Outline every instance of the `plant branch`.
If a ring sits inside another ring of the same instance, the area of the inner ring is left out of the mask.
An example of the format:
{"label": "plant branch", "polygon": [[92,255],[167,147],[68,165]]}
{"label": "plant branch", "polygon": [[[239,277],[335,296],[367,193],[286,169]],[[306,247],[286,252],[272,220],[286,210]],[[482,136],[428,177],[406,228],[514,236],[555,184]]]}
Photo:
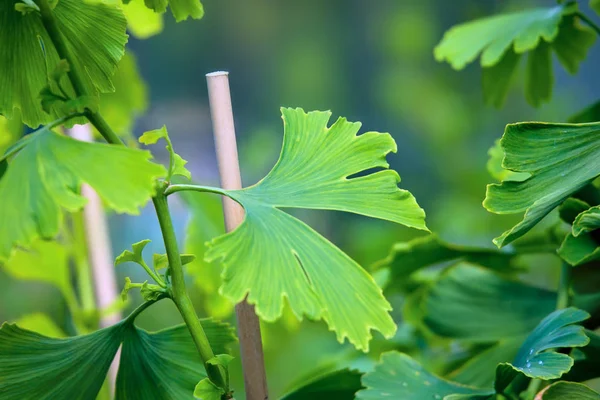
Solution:
{"label": "plant branch", "polygon": [[573,267],[564,261],[563,261],[560,278],[558,290],[557,302],[556,309],[563,309],[568,307],[570,302],[570,289],[572,277],[572,271]]}
{"label": "plant branch", "polygon": [[[79,69],[79,65],[75,63],[75,58],[67,46],[50,6],[48,0],[35,0],[40,10],[42,22],[58,54],[59,58],[67,61],[69,65],[69,70],[67,73],[75,92],[76,96],[79,97],[86,95],[90,95],[86,87],[84,79],[84,73]],[[123,144],[122,142],[102,117],[98,114],[86,109],[85,115],[105,139],[108,142],[112,144]]]}
{"label": "plant branch", "polygon": [[171,274],[171,297],[179,310],[184,320],[190,331],[195,344],[199,352],[210,380],[219,387],[226,388],[225,372],[222,368],[216,365],[208,364],[207,361],[213,358],[214,354],[207,337],[199,321],[194,308],[186,290],[185,280],[176,238],[171,218],[168,207],[167,199],[162,190],[158,190],[158,194],[153,199],[164,241]]}
{"label": "plant branch", "polygon": [[577,11],[576,14],[578,17],[590,27],[600,36],[600,26],[599,26],[592,20],[586,15],[580,11]]}
{"label": "plant branch", "polygon": [[224,196],[231,197],[230,193],[226,190],[221,188],[215,187],[205,186],[190,184],[176,184],[168,186],[164,193],[166,197],[174,193],[181,191],[193,191],[211,193],[219,194]]}

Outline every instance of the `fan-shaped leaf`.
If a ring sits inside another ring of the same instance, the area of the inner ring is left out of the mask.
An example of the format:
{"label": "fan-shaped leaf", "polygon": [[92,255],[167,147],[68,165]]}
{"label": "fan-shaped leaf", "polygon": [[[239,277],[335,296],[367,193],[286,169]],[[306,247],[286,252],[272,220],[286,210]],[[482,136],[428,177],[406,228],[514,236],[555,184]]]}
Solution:
{"label": "fan-shaped leaf", "polygon": [[493,391],[465,386],[442,379],[430,373],[406,354],[395,352],[388,352],[381,355],[381,362],[376,366],[374,371],[363,375],[362,384],[368,388],[358,392],[356,398],[360,400],[379,400],[383,398],[411,400],[435,399],[441,400],[452,394],[462,394],[486,396],[493,394]]}
{"label": "fan-shaped leaf", "polygon": [[[23,123],[33,127],[49,122],[62,115],[50,115],[43,112],[39,98],[40,91],[46,86],[49,73],[53,71],[59,60],[57,53],[50,38],[44,29],[39,12],[22,13],[14,9],[18,0],[5,0],[0,5],[0,43],[4,44],[0,57],[0,85],[3,89],[0,95],[0,113],[12,119],[14,109],[21,109]],[[84,82],[90,93],[114,91],[111,79],[117,64],[123,55],[127,37],[125,33],[126,21],[121,10],[114,6],[77,0],[60,0],[53,11],[58,26],[72,54],[76,54],[75,61],[80,71],[84,71]],[[69,82],[65,77],[61,82],[71,96],[75,95]]]}
{"label": "fan-shaped leaf", "polygon": [[[196,19],[202,18],[204,14],[204,10],[202,4],[199,0],[144,0],[145,6],[159,13],[164,13],[168,5],[177,22],[185,20],[189,17]],[[131,0],[123,0],[124,4],[128,4]]]}
{"label": "fan-shaped leaf", "polygon": [[544,390],[540,400],[600,400],[600,394],[582,384],[577,383],[560,381],[551,385]]}
{"label": "fan-shaped leaf", "polygon": [[342,400],[353,400],[356,392],[362,388],[361,381],[361,373],[355,370],[343,369],[320,375],[310,380],[303,385],[289,391],[289,393],[280,398],[283,400],[327,400],[331,399]]}
{"label": "fan-shaped leaf", "polygon": [[257,184],[242,190],[223,192],[245,207],[246,214],[244,222],[234,231],[211,241],[206,256],[207,261],[221,260],[224,264],[222,293],[236,303],[248,296],[248,302],[256,305],[256,311],[264,320],[271,321],[281,316],[285,297],[289,302],[292,310],[299,318],[304,314],[314,319],[324,318],[341,342],[346,337],[359,349],[367,350],[371,329],[376,329],[389,337],[395,332],[396,326],[387,312],[391,308],[372,278],[354,261],[304,223],[280,210],[281,207],[339,210],[392,221],[425,230],[424,214],[411,194],[396,187],[399,180],[397,172],[387,169],[358,177],[348,177],[373,168],[387,168],[386,154],[397,149],[393,140],[388,134],[369,132],[356,137],[361,124],[348,122],[342,117],[328,129],[329,112],[304,113],[302,109],[282,109],[285,130],[283,147],[279,161],[267,176]]}
{"label": "fan-shaped leaf", "polygon": [[501,144],[505,154],[503,166],[511,171],[531,173],[531,177],[519,182],[509,181],[488,185],[484,206],[490,211],[499,214],[512,214],[525,211],[525,217],[520,223],[493,241],[499,246],[506,245],[527,232],[552,210],[574,193],[592,181],[600,172],[600,139],[598,141],[599,123],[581,124],[518,123],[507,126]]}
{"label": "fan-shaped leaf", "polygon": [[79,209],[85,204],[85,199],[77,193],[81,183],[86,183],[93,187],[108,207],[120,212],[137,213],[139,208],[152,196],[155,190],[155,179],[165,175],[165,168],[149,161],[150,153],[124,147],[77,141],[44,128],[24,138],[21,144],[17,144],[17,154],[13,156],[6,172],[0,181],[0,197],[3,203],[3,209],[0,213],[0,259],[6,259],[15,245],[28,246],[36,237],[51,238],[57,234],[61,224],[63,208],[73,212]]}

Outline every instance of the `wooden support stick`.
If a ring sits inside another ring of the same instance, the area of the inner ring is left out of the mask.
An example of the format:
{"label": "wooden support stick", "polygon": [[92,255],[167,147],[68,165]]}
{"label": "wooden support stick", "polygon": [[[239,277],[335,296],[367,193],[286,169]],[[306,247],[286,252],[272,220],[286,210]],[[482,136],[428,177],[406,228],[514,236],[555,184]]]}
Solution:
{"label": "wooden support stick", "polygon": [[[87,185],[82,185],[81,192],[88,201],[84,208],[85,232],[88,256],[91,267],[95,292],[97,309],[104,310],[113,304],[118,297],[113,256],[107,224],[101,200],[95,191]],[[93,141],[90,125],[75,125],[70,131],[70,135],[76,139],[84,141]],[[100,329],[113,325],[121,320],[120,312],[115,312],[108,315],[103,315],[99,320]],[[117,353],[109,372],[109,383],[113,393],[118,367],[119,355]]]}
{"label": "wooden support stick", "polygon": [[[242,189],[231,100],[228,77],[228,72],[214,72],[206,75],[216,151],[222,188],[227,189]],[[268,394],[260,327],[254,308],[244,300],[236,306],[242,365],[244,373],[245,389],[247,400],[268,400]],[[239,204],[229,198],[223,197],[223,205],[226,228],[228,232],[233,230],[244,220],[244,210]]]}

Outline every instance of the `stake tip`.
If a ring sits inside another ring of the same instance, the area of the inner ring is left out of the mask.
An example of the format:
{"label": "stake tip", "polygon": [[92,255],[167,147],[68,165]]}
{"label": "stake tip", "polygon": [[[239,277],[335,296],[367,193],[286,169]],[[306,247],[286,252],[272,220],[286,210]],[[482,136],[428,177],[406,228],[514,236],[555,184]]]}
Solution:
{"label": "stake tip", "polygon": [[229,72],[227,71],[217,71],[213,72],[206,74],[206,77],[211,77],[224,76],[228,76],[229,74]]}

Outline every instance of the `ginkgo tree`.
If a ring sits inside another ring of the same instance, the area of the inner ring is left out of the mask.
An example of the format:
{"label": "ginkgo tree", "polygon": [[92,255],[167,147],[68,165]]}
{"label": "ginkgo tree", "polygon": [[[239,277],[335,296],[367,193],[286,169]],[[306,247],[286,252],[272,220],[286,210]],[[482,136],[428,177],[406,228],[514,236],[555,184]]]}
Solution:
{"label": "ginkgo tree", "polygon": [[[232,398],[234,392],[228,376],[228,348],[236,339],[228,325],[210,319],[198,320],[187,290],[182,266],[195,258],[179,252],[166,196],[182,191],[219,193],[240,203],[245,208],[245,220],[238,229],[212,240],[203,258],[223,265],[221,293],[235,304],[245,298],[267,322],[280,318],[285,300],[298,318],[324,319],[341,343],[346,338],[358,349],[367,351],[372,329],[392,338],[397,328],[389,313],[391,308],[374,279],[351,258],[303,222],[282,211],[281,207],[323,209],[350,212],[426,230],[424,213],[410,193],[398,188],[399,175],[388,168],[385,156],[397,148],[390,134],[369,132],[358,135],[360,124],[341,119],[328,127],[330,113],[283,109],[284,135],[281,157],[271,172],[257,184],[241,190],[228,190],[191,184],[174,184],[175,177],[192,178],[183,160],[174,150],[165,127],[142,134],[138,142],[148,146],[165,139],[171,160],[167,167],[154,163],[150,151],[127,147],[102,113],[113,103],[104,96],[115,90],[114,76],[125,53],[126,29],[141,30],[133,2],[13,0],[2,3],[0,37],[3,47],[0,64],[9,73],[2,74],[0,112],[11,125],[16,118],[29,127],[44,126],[27,136],[4,136],[0,189],[3,206],[0,218],[0,261],[10,266],[20,254],[40,250],[40,244],[63,240],[70,227],[65,221],[80,211],[86,202],[79,191],[85,183],[97,192],[106,207],[120,213],[136,214],[150,199],[154,203],[167,254],[154,254],[152,268],[145,262],[143,251],[148,241],[138,242],[115,259],[117,264],[130,261],[141,265],[151,281],[137,283],[127,279],[123,297],[132,289],[140,289],[144,302],[119,324],[65,339],[46,336],[6,323],[0,330],[0,392],[5,399],[95,398],[99,394],[113,358],[122,346],[115,395],[118,399]],[[173,300],[186,324],[150,334],[137,328],[134,321],[139,314],[163,298]],[[202,17],[203,9],[197,0],[174,0],[143,3],[158,14],[170,8],[176,20]],[[107,143],[85,143],[63,135],[61,128],[88,121]],[[136,102],[123,99],[135,111]]]}

